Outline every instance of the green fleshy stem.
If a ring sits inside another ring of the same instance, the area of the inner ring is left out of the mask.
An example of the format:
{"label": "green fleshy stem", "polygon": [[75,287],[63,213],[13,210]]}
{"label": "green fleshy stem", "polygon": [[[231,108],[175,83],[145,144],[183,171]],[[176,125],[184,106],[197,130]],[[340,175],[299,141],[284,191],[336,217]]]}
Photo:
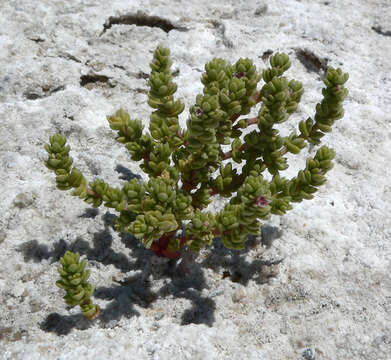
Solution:
{"label": "green fleshy stem", "polygon": [[60,260],[62,266],[57,269],[60,275],[61,279],[56,282],[57,286],[66,290],[66,294],[64,298],[68,306],[74,306],[79,305],[81,308],[82,314],[87,318],[91,320],[95,319],[100,313],[100,307],[92,302],[90,298],[92,296],[94,289],[93,285],[88,283],[87,281],[90,275],[90,270],[85,270],[86,260],[79,262],[80,254],[67,251],[64,256]]}

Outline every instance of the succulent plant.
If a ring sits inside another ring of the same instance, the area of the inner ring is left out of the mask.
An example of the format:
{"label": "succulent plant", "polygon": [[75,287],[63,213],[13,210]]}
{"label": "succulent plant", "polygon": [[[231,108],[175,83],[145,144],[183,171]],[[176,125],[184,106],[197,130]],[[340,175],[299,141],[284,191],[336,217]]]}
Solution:
{"label": "succulent plant", "polygon": [[92,303],[90,297],[92,296],[94,289],[93,285],[89,284],[87,281],[90,275],[90,270],[85,270],[86,260],[79,262],[80,254],[67,251],[63,257],[60,260],[62,267],[58,267],[58,272],[60,275],[61,279],[56,282],[57,286],[66,290],[66,294],[64,297],[65,302],[72,307],[79,305],[84,316],[91,320],[97,317],[100,313],[100,309],[98,305]]}
{"label": "succulent plant", "polygon": [[[319,145],[325,133],[330,132],[335,121],[344,116],[342,104],[348,93],[344,86],[349,76],[340,69],[329,68],[324,80],[323,99],[316,105],[315,116],[299,122],[298,129],[285,136],[280,135],[277,125],[287,121],[290,115],[296,111],[304,90],[300,82],[284,76],[291,64],[287,54],[277,53],[270,57],[270,67],[259,73],[250,59],[239,59],[233,66],[223,59],[216,58],[207,63],[201,80],[204,87],[189,110],[187,129],[180,129],[178,117],[184,110],[184,104],[174,97],[177,87],[172,78],[170,50],[160,47],[155,52],[150,67],[148,103],[153,110],[149,120],[149,133],[140,120],[131,118],[123,108],[107,118],[110,126],[117,134],[116,140],[126,146],[132,160],[137,162],[150,179],[145,183],[135,178],[115,188],[100,179],[88,182],[82,173],[74,167],[65,137],[59,134],[53,135],[45,148],[49,155],[45,165],[55,172],[57,187],[62,190],[74,189],[71,193],[97,208],[102,204],[119,212],[115,225],[117,231],[131,233],[158,256],[177,258],[184,246],[195,252],[211,244],[214,237],[220,237],[225,246],[232,249],[243,249],[248,234],[259,234],[262,219],[268,219],[272,214],[281,215],[292,209],[292,203],[312,199],[319,186],[326,182],[325,174],[333,167],[334,151],[326,146],[320,147],[314,156],[307,158],[305,168],[289,179],[279,174],[288,168],[286,153],[298,154],[308,144]],[[204,210],[217,194],[230,200],[217,214]],[[259,103],[258,116],[251,118],[246,116]],[[230,151],[223,152],[223,146],[230,146]],[[262,79],[264,84],[258,90],[258,84]],[[270,174],[269,181],[265,175],[266,170]],[[234,167],[234,163],[243,165]]]}

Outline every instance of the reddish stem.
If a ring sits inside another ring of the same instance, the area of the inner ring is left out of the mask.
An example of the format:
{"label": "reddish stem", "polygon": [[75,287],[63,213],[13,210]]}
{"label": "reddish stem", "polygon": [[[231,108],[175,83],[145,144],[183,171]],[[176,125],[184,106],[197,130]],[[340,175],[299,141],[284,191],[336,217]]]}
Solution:
{"label": "reddish stem", "polygon": [[236,114],[232,116],[231,117],[230,119],[232,123],[233,125],[235,121],[239,118],[241,114]]}
{"label": "reddish stem", "polygon": [[[224,153],[223,158],[222,160],[226,160],[227,159],[232,158],[232,151],[233,150],[229,151],[226,153]],[[242,144],[240,148],[238,149],[241,151],[245,150],[247,148],[247,144]]]}
{"label": "reddish stem", "polygon": [[[247,120],[246,125],[246,127],[251,125],[259,123],[258,122],[258,118],[256,117],[252,118],[245,119]],[[237,124],[233,126],[234,131],[235,130],[239,128],[239,124]]]}
{"label": "reddish stem", "polygon": [[212,188],[212,189],[209,193],[210,196],[213,196],[219,193],[219,190],[215,188]]}
{"label": "reddish stem", "polygon": [[[174,236],[176,232],[176,230],[171,232],[163,234],[159,239],[157,242],[152,243],[150,250],[154,252],[156,256],[169,258],[171,259],[175,259],[179,257],[180,255],[180,250],[176,251],[172,251],[168,249],[168,246],[170,241]],[[180,248],[185,245],[185,244],[187,240],[185,237],[181,237],[180,242]]]}
{"label": "reddish stem", "polygon": [[[172,259],[176,259],[181,255],[180,249],[185,245],[187,241],[191,239],[191,237],[182,236],[180,239],[180,247],[178,251],[170,251],[168,248],[169,242],[174,236],[176,231],[172,231],[174,232],[167,233],[161,236],[157,242],[152,243],[150,250],[155,253],[156,256]],[[217,236],[221,234],[217,227],[212,230],[213,235]]]}
{"label": "reddish stem", "polygon": [[220,230],[219,230],[216,228],[212,229],[212,231],[213,235],[217,235],[216,236],[221,234]]}
{"label": "reddish stem", "polygon": [[[260,102],[261,100],[260,92],[258,90],[252,97],[252,98],[255,102],[256,104]],[[233,125],[235,121],[239,118],[241,114],[236,114],[234,115],[230,118],[230,119],[232,123]]]}

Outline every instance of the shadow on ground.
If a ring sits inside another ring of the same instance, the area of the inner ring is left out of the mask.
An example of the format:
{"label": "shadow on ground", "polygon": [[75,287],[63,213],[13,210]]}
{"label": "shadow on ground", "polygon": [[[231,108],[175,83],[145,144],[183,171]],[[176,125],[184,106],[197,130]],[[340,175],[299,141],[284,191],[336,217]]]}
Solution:
{"label": "shadow on ground", "polygon": [[[98,323],[102,328],[113,327],[123,317],[129,318],[140,315],[134,305],[147,309],[160,297],[165,297],[169,296],[186,299],[191,302],[191,307],[185,310],[181,318],[181,325],[194,324],[204,324],[212,327],[215,320],[216,302],[210,297],[201,295],[203,289],[208,288],[202,269],[209,268],[228,281],[240,282],[245,285],[251,279],[260,283],[268,282],[268,277],[263,274],[262,268],[277,264],[283,260],[269,261],[258,259],[250,262],[245,259],[247,250],[252,247],[261,246],[259,238],[251,237],[246,245],[246,249],[242,251],[233,251],[225,248],[219,238],[215,239],[214,244],[202,262],[196,262],[197,255],[188,251],[184,252],[179,260],[163,260],[157,265],[160,260],[129,234],[121,233],[121,240],[131,251],[130,257],[122,253],[116,252],[111,248],[113,240],[111,234],[116,216],[107,212],[102,217],[104,224],[104,229],[94,235],[92,244],[78,237],[72,244],[62,239],[55,243],[50,251],[46,245],[40,244],[35,240],[24,243],[19,249],[23,255],[26,262],[30,261],[39,262],[43,260],[48,260],[52,263],[57,262],[64,255],[67,250],[80,253],[88,258],[90,268],[94,266],[98,268],[102,265],[112,265],[124,273],[131,272],[135,274],[120,281],[113,279],[114,284],[109,287],[99,287],[95,289],[94,298],[108,301],[97,320],[93,322],[86,320],[81,314],[75,315],[61,315],[57,313],[50,314],[40,325],[42,330],[60,335],[66,335],[74,329],[86,329]],[[269,247],[273,239],[280,236],[278,228],[270,227],[264,227],[262,242]],[[151,275],[154,280],[161,279],[166,279],[163,286],[157,291],[152,291],[150,281]],[[85,211],[81,217],[96,217],[100,213],[95,209]]]}
{"label": "shadow on ground", "polygon": [[257,259],[249,261],[246,259],[246,255],[250,249],[259,246],[271,247],[273,241],[281,236],[282,232],[279,228],[263,224],[261,237],[250,235],[244,249],[240,251],[231,250],[224,247],[219,237],[214,240],[213,245],[205,259],[201,262],[201,267],[208,267],[217,273],[221,273],[224,278],[228,278],[233,282],[237,282],[246,285],[250,280],[254,280],[259,284],[264,284],[268,282],[275,274],[267,269],[273,265],[277,265],[283,261],[283,259],[269,260],[261,259]]}

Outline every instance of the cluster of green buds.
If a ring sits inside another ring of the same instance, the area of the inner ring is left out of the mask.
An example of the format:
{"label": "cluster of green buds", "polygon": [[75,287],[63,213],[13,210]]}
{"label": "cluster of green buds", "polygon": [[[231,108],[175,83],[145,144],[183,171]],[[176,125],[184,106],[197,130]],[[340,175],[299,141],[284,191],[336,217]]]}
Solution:
{"label": "cluster of green buds", "polygon": [[[149,177],[148,183],[135,179],[123,183],[121,187],[112,187],[99,178],[89,183],[82,173],[74,167],[65,138],[61,134],[53,135],[45,148],[49,155],[45,165],[55,172],[57,187],[62,190],[73,189],[73,194],[95,207],[103,205],[116,210],[119,214],[115,223],[115,230],[132,234],[157,255],[172,258],[178,257],[183,246],[195,252],[211,244],[214,237],[220,237],[225,247],[242,250],[249,234],[259,234],[261,221],[269,218],[271,214],[282,215],[292,208],[292,203],[312,198],[319,186],[326,182],[325,175],[332,167],[335,152],[326,146],[319,147],[314,157],[307,157],[306,166],[290,179],[283,177],[280,173],[288,168],[286,153],[297,154],[309,144],[318,145],[325,133],[330,132],[335,121],[343,117],[342,103],[349,93],[344,86],[349,76],[340,69],[329,68],[325,76],[322,101],[316,105],[315,116],[299,122],[297,129],[285,136],[280,135],[277,126],[286,121],[296,111],[304,90],[299,81],[289,79],[284,75],[291,65],[287,54],[277,53],[270,57],[270,67],[259,73],[250,59],[240,59],[233,65],[218,57],[207,63],[202,78],[203,92],[196,96],[194,105],[190,106],[186,129],[181,129],[178,118],[184,109],[184,103],[174,97],[177,89],[171,70],[172,61],[168,49],[160,47],[154,53],[149,80],[148,103],[153,110],[149,123],[149,131],[145,130],[141,120],[131,118],[123,108],[107,118],[110,126],[117,133],[116,140],[126,146],[132,160],[139,162],[140,167]],[[205,210],[216,195],[230,199],[223,209],[214,214]],[[259,103],[258,115],[254,117],[245,116]],[[258,90],[258,84],[262,79],[264,84]],[[265,170],[272,176],[267,180]],[[233,163],[243,164],[234,168]],[[229,151],[223,151],[228,145]]]}
{"label": "cluster of green buds", "polygon": [[90,299],[93,293],[94,289],[93,285],[89,284],[87,281],[90,275],[90,270],[85,270],[86,260],[79,262],[80,254],[67,251],[63,257],[59,260],[62,266],[57,269],[60,275],[61,279],[56,282],[57,286],[66,290],[66,294],[63,298],[69,306],[73,307],[79,305],[84,316],[91,320],[97,317],[100,312],[99,306],[93,303]]}

